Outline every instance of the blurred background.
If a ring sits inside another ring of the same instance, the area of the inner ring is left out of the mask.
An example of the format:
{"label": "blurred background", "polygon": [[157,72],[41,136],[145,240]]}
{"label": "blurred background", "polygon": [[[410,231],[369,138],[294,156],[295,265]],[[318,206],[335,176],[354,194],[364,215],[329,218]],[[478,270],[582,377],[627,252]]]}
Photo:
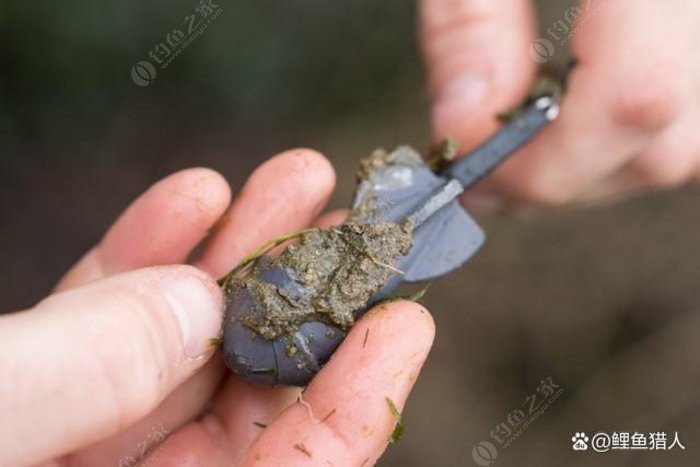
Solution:
{"label": "blurred background", "polygon": [[[336,2],[309,0],[238,2],[214,0],[223,11],[148,87],[135,85],[130,69],[158,45],[194,11],[198,3],[190,0],[21,2],[16,0],[0,3],[0,250],[1,254],[0,311],[26,308],[45,295],[67,267],[95,243],[118,213],[153,182],[182,167],[209,166],[223,173],[236,189],[262,160],[293,146],[310,146],[328,155],[340,176],[333,207],[346,206],[352,192],[356,160],[376,147],[409,143],[422,150],[430,141],[422,68],[416,41],[414,2],[399,0]],[[506,448],[499,446],[494,466],[697,465],[694,454],[700,446],[700,366],[698,273],[700,262],[700,189],[690,188],[667,193],[652,194],[607,206],[560,209],[534,215],[477,214],[489,236],[487,247],[466,268],[432,285],[424,301],[438,321],[435,347],[405,411],[406,434],[398,444],[390,446],[380,466],[476,465],[471,450],[482,441],[495,443],[490,434],[550,377],[560,395]],[[678,432],[687,451],[590,453],[573,452],[571,436],[579,431]],[[537,1],[542,24],[551,24],[571,5],[568,1]],[[564,62],[563,50],[553,60]]]}

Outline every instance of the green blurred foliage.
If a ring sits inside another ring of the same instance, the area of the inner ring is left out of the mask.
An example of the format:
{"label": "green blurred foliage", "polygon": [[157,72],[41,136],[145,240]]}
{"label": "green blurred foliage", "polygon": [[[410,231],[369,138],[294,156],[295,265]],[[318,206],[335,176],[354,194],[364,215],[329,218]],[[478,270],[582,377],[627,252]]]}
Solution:
{"label": "green blurred foliage", "polygon": [[32,142],[92,138],[105,129],[116,109],[142,106],[191,114],[223,115],[229,118],[272,124],[298,119],[322,121],[329,116],[364,111],[368,105],[377,106],[396,93],[396,82],[407,74],[418,75],[420,71],[415,49],[414,4],[397,0],[374,2],[367,0],[338,3],[310,0],[242,2],[215,1],[224,11],[166,70],[159,69],[156,81],[148,88],[137,87],[130,79],[131,66],[142,59],[173,29],[181,26],[186,15],[194,12],[198,2],[179,0],[173,1],[81,2],[70,0],[62,2],[11,2],[1,5],[0,34],[3,39],[0,57],[4,69],[0,78],[0,111],[5,149]]}

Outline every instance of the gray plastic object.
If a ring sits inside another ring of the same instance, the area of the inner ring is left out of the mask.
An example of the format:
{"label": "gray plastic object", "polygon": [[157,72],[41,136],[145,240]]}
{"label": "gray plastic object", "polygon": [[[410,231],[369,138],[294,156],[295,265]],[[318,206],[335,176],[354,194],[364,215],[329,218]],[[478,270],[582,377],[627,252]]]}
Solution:
{"label": "gray plastic object", "polygon": [[[411,220],[414,227],[412,247],[408,254],[394,265],[405,274],[393,275],[362,309],[355,311],[356,318],[360,318],[373,303],[389,295],[401,282],[421,282],[437,278],[459,268],[479,250],[485,239],[483,232],[457,201],[457,196],[485,176],[558,116],[558,104],[550,97],[545,96],[536,100],[480,147],[454,163],[439,175],[432,172],[417,154],[407,147],[397,148],[395,163],[375,170],[358,188],[353,206],[360,204],[368,197],[375,197],[386,207],[373,214],[371,222]],[[262,313],[265,309],[258,304],[246,289],[241,289],[229,300],[225,313],[223,344],[224,361],[229,368],[245,381],[266,385],[306,385],[327,361],[346,335],[342,330],[322,322],[306,322],[295,333],[268,340],[241,324],[237,318],[246,313]],[[291,270],[275,267],[262,257],[258,266],[262,270],[261,279],[283,290],[286,297],[305,293],[302,283]],[[292,356],[285,354],[291,340],[298,351]]]}

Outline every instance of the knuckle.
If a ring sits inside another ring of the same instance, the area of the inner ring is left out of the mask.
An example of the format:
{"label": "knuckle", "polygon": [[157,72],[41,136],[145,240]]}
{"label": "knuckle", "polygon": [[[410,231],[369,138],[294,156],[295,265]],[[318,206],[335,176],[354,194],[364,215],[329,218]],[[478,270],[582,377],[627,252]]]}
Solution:
{"label": "knuckle", "polygon": [[674,120],[679,111],[679,99],[673,88],[673,80],[661,69],[655,69],[650,71],[638,73],[634,78],[622,80],[616,88],[616,96],[614,100],[612,112],[615,120],[625,125],[645,131],[655,132],[665,127]]}

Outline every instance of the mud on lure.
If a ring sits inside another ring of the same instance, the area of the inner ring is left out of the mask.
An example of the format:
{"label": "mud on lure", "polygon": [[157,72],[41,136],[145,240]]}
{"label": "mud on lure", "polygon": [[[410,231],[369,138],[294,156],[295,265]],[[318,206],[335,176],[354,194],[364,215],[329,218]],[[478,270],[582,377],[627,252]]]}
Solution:
{"label": "mud on lure", "polygon": [[385,298],[400,284],[429,281],[457,269],[476,253],[485,240],[484,233],[458,202],[458,196],[488,174],[557,117],[560,106],[552,96],[547,95],[535,99],[525,106],[497,133],[477,149],[437,173],[410,147],[401,147],[390,153],[378,151],[361,163],[358,184],[349,218],[343,225],[329,229],[310,229],[279,239],[275,245],[295,237],[298,241],[276,256],[254,254],[221,280],[227,299],[223,331],[223,355],[227,366],[244,380],[265,385],[306,385],[328,360],[354,323],[372,304]]}

